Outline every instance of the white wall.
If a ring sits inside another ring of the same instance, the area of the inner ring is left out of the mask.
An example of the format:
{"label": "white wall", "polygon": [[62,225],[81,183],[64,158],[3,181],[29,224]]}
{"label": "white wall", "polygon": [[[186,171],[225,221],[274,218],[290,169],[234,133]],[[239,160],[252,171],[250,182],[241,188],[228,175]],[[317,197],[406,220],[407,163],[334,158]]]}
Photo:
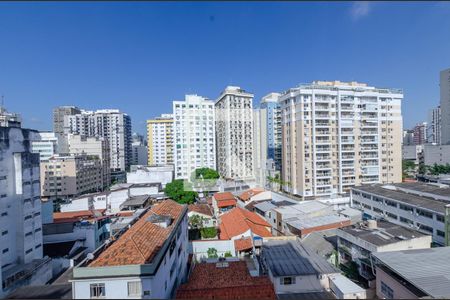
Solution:
{"label": "white wall", "polygon": [[233,240],[200,240],[196,241],[192,241],[192,253],[197,261],[208,258],[207,252],[208,248],[215,248],[219,257],[224,256],[226,252],[230,252],[232,256],[236,256],[236,252]]}

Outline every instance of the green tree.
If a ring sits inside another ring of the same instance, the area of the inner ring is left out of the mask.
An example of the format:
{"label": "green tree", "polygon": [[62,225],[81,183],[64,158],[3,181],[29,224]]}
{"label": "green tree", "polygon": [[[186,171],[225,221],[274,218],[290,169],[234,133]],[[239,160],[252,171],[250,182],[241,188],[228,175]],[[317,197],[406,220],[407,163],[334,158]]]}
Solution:
{"label": "green tree", "polygon": [[232,257],[232,255],[230,251],[226,251],[224,255],[224,257]]}
{"label": "green tree", "polygon": [[422,162],[420,165],[419,163],[418,172],[418,173],[423,175],[426,174],[427,170],[427,166],[425,166]]}
{"label": "green tree", "polygon": [[215,238],[217,235],[217,229],[214,227],[205,227],[207,228],[203,228],[199,231],[201,232],[201,237],[204,238]]}
{"label": "green tree", "polygon": [[202,168],[196,169],[193,173],[193,179],[196,180],[202,179],[202,178],[206,180],[211,179],[218,179],[220,176],[218,172],[216,170],[208,168],[204,167],[206,168]]}
{"label": "green tree", "polygon": [[186,190],[186,187],[183,180],[182,179],[178,179],[178,180],[171,181],[173,182],[167,184],[165,189],[164,190],[165,193],[168,197],[181,204],[193,204],[197,196],[197,193],[192,191]]}
{"label": "green tree", "polygon": [[192,228],[199,229],[197,228],[202,228],[203,226],[204,217],[202,217],[198,215],[192,215],[189,219],[189,224]]}
{"label": "green tree", "polygon": [[217,249],[213,248],[208,248],[207,252],[208,258],[218,258]]}

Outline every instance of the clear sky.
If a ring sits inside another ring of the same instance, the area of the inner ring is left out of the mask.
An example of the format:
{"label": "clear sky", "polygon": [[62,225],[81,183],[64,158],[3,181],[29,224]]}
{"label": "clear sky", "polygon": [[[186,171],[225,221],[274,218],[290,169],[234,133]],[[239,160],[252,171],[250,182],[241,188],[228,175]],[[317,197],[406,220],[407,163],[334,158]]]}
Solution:
{"label": "clear sky", "polygon": [[426,119],[427,110],[439,103],[439,71],[450,67],[450,2],[356,2],[196,2],[188,3],[128,2],[97,2],[93,3],[79,2],[0,2],[0,94],[4,94],[7,110],[22,113],[26,127],[47,130],[52,128],[52,108],[59,105],[76,105],[84,109],[117,108],[129,114],[133,122],[133,131],[145,133],[145,120],[161,114],[171,112],[171,101],[183,99],[185,94],[194,93],[215,99],[227,84],[237,85],[255,94],[255,105],[266,93],[285,90],[298,84],[315,80],[354,80],[381,87],[404,88],[405,97],[402,108],[405,128]]}

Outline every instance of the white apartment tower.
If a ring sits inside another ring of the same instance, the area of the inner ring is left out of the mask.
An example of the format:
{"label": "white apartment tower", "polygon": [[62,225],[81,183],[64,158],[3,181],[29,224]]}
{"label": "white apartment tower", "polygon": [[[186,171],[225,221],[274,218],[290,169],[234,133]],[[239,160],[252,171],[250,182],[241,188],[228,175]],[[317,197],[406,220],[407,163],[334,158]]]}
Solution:
{"label": "white apartment tower", "polygon": [[53,132],[39,132],[39,135],[40,139],[32,142],[32,152],[35,153],[39,153],[40,155],[40,161],[47,160],[58,152],[58,139],[57,135]]}
{"label": "white apartment tower", "polygon": [[215,115],[214,102],[198,95],[185,95],[185,101],[173,101],[174,133],[174,149],[175,177],[178,179],[186,179],[190,178],[195,169],[205,167],[216,170],[215,121]]}
{"label": "white apartment tower", "polygon": [[245,180],[254,180],[253,141],[253,110],[252,108],[253,94],[247,92],[239,87],[233,86],[227,86],[215,103],[216,117],[216,135],[217,169],[220,175],[226,178]]}
{"label": "white apartment tower", "polygon": [[90,137],[103,137],[107,139],[109,143],[110,153],[110,166],[111,170],[122,171],[129,169],[132,151],[131,150],[131,119],[127,114],[123,113],[116,109],[103,109],[105,110],[89,111],[82,111],[79,114],[64,116],[64,127],[66,135],[70,133]]}
{"label": "white apartment tower", "polygon": [[441,119],[441,144],[450,144],[450,68],[440,72],[440,97]]}
{"label": "white apartment tower", "polygon": [[404,94],[401,90],[370,87],[366,84],[354,82],[335,82],[317,81],[290,89],[281,96],[280,101],[282,112],[282,180],[288,183],[283,187],[287,191],[303,197],[317,197],[348,192],[350,187],[366,183],[382,183],[401,182],[402,178],[401,150],[402,138],[402,126],[401,103]]}
{"label": "white apartment tower", "polygon": [[147,120],[147,129],[148,151],[148,165],[165,165],[174,163],[173,154],[173,114],[163,114],[159,117],[154,118],[156,119]]}
{"label": "white apartment tower", "polygon": [[439,105],[437,108],[434,108],[429,111],[427,127],[427,143],[435,144],[440,145],[441,143],[441,110]]}

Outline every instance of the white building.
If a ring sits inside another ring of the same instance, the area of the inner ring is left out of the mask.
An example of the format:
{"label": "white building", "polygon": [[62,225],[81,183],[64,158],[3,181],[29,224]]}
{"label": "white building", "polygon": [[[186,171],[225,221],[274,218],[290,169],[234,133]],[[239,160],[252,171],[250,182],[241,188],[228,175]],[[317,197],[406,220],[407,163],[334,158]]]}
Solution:
{"label": "white building", "polygon": [[430,110],[428,116],[427,139],[427,143],[429,143],[439,145],[441,144],[441,110],[439,105],[437,108],[434,108]]}
{"label": "white building", "polygon": [[38,131],[9,127],[0,127],[0,228],[1,232],[0,239],[0,280],[3,284],[0,288],[0,298],[4,297],[22,285],[46,284],[52,278],[52,271],[49,259],[43,257],[42,219],[41,215],[39,154],[31,152],[31,142],[39,139]]}
{"label": "white building", "polygon": [[20,115],[20,114],[8,112],[3,106],[0,106],[0,126],[3,127],[16,127],[20,128],[21,126],[22,119]]}
{"label": "white building", "polygon": [[53,131],[58,139],[59,153],[68,153],[68,149],[67,138],[64,127],[65,125],[65,116],[69,116],[79,114],[82,112],[78,107],[72,106],[60,106],[53,109]]}
{"label": "white building", "polygon": [[185,101],[173,101],[174,133],[174,151],[175,177],[186,179],[190,178],[195,169],[206,167],[216,170],[215,121],[215,115],[214,102],[203,97],[195,95],[185,95]]}
{"label": "white building", "polygon": [[110,153],[110,168],[113,170],[118,170],[123,171],[128,170],[131,162],[131,157],[132,153],[131,148],[131,118],[126,114],[121,112],[117,109],[102,109],[104,110],[90,111],[83,110],[79,114],[64,116],[64,126],[65,134],[72,133],[90,137],[103,137],[107,139],[109,143]]}
{"label": "white building", "polygon": [[253,94],[247,92],[239,87],[233,86],[227,86],[217,100],[215,104],[216,113],[217,169],[220,175],[226,178],[237,179],[248,181],[254,181],[253,138],[253,110],[252,108]]}
{"label": "white building", "polygon": [[420,159],[424,164],[428,166],[432,166],[435,164],[441,165],[450,164],[450,145],[424,145],[422,150]]}
{"label": "white building", "polygon": [[127,173],[127,183],[134,183],[132,184],[141,183],[161,183],[163,189],[167,185],[165,184],[172,182],[174,178],[174,166],[172,165],[147,166],[136,165],[131,167],[130,172]]}
{"label": "white building", "polygon": [[440,97],[441,119],[441,144],[450,144],[450,68],[440,72]]}
{"label": "white building", "polygon": [[58,153],[58,139],[54,132],[39,132],[40,139],[32,142],[32,152],[35,153],[39,153],[40,155],[40,160],[47,160],[52,156],[57,153]]}
{"label": "white building", "polygon": [[363,83],[334,81],[330,82],[316,81],[311,84],[301,85],[285,92],[279,99],[282,111],[283,145],[283,157],[282,180],[289,183],[284,186],[285,191],[304,197],[318,197],[346,193],[353,186],[366,183],[387,182],[402,182],[401,148],[402,142],[402,127],[401,104],[403,94],[402,90],[370,87]]}
{"label": "white building", "polygon": [[163,114],[159,117],[154,118],[156,119],[147,120],[147,129],[148,151],[148,165],[165,165],[174,163],[174,159],[173,155],[174,151],[173,142],[173,114]]}
{"label": "white building", "polygon": [[188,229],[187,206],[178,204],[171,200],[167,200],[154,206],[141,217],[134,225],[113,241],[106,247],[101,247],[88,258],[73,269],[72,290],[73,299],[99,298],[112,299],[140,298],[151,299],[166,299],[173,298],[176,290],[180,283],[186,279],[187,271],[188,247]]}

